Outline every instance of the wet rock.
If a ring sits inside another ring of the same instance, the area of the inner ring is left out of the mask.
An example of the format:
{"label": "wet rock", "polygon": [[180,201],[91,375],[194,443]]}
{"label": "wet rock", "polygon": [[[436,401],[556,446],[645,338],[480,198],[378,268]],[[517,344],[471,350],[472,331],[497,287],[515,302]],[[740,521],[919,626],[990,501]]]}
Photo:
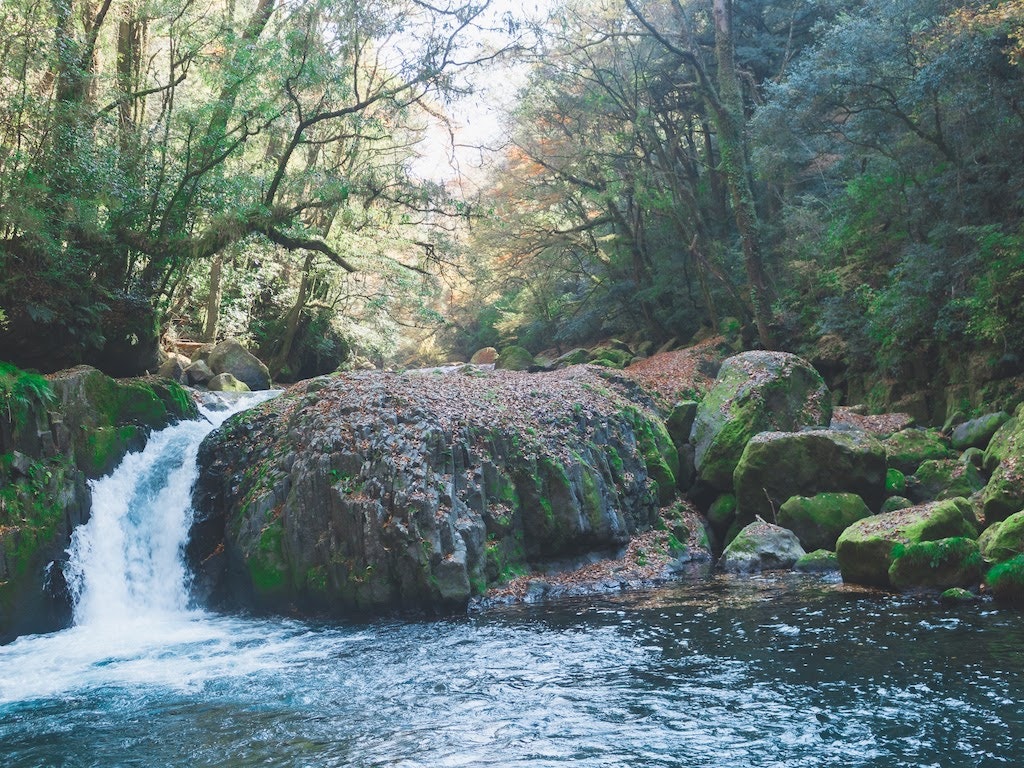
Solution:
{"label": "wet rock", "polygon": [[921,542],[956,537],[977,539],[977,532],[970,520],[973,516],[973,511],[966,499],[952,499],[881,514],[862,519],[848,527],[838,539],[836,550],[844,581],[875,586],[890,587],[889,569],[893,560],[893,551],[897,544],[904,546]]}
{"label": "wet rock", "polygon": [[793,567],[794,570],[805,573],[831,573],[839,571],[838,559],[835,552],[823,549],[819,549],[808,553],[797,560]]}
{"label": "wet rock", "polygon": [[889,583],[898,590],[927,589],[940,591],[955,587],[965,587],[979,584],[983,573],[983,563],[976,540],[964,537],[953,537],[938,540],[896,545],[893,552],[893,561],[888,570]]}
{"label": "wet rock", "polygon": [[789,569],[802,557],[806,554],[795,534],[787,529],[759,520],[743,528],[724,551],[719,564],[724,571],[735,573],[748,573],[765,570]]}

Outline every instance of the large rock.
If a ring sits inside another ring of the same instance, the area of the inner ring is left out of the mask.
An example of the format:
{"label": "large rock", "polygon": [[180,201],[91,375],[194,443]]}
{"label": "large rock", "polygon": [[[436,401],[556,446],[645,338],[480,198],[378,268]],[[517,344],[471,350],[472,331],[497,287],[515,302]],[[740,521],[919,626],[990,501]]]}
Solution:
{"label": "large rock", "polygon": [[296,606],[331,612],[455,606],[535,564],[615,549],[655,522],[660,494],[671,490],[675,449],[659,418],[631,398],[631,391],[586,366],[530,375],[498,371],[471,376],[440,376],[431,374],[349,373],[301,384],[252,411],[236,416],[208,437],[199,452],[202,472],[196,493],[197,517],[189,554],[214,601],[275,609]]}
{"label": "large rock", "polygon": [[520,346],[513,345],[502,349],[495,363],[495,367],[500,370],[519,371],[525,371],[535,364],[535,360],[532,354],[527,350]]}
{"label": "large rock", "polygon": [[954,537],[977,538],[977,531],[969,520],[974,516],[970,504],[964,499],[953,499],[877,515],[860,520],[845,530],[838,540],[836,550],[844,581],[890,588],[889,570],[893,560],[893,551],[897,544],[903,545]]}
{"label": "large rock", "polygon": [[992,474],[981,494],[980,501],[986,526],[1001,521],[1024,508],[1024,420],[1022,416],[1023,405],[1016,410],[1014,417],[1000,427],[992,438],[986,450],[983,462],[984,469]]}
{"label": "large rock", "polygon": [[245,383],[249,390],[255,391],[266,390],[270,388],[271,383],[269,371],[266,365],[242,346],[240,342],[235,339],[226,339],[215,346],[206,361],[210,369],[215,375],[227,373],[232,375],[238,380]]}
{"label": "large rock", "polygon": [[724,551],[719,564],[724,571],[735,573],[748,573],[765,570],[789,569],[806,554],[795,534],[790,530],[759,520],[743,528]]}
{"label": "large rock", "polygon": [[927,589],[941,591],[956,587],[967,587],[979,585],[983,572],[983,563],[977,543],[972,539],[964,537],[953,537],[938,540],[896,545],[893,552],[893,560],[888,572],[890,584],[898,590]]}
{"label": "large rock", "polygon": [[953,431],[951,436],[952,448],[961,451],[971,448],[985,449],[997,430],[1010,419],[1010,414],[1001,411],[994,413],[987,414],[960,424]]}
{"label": "large rock", "polygon": [[161,364],[157,372],[159,376],[181,383],[188,383],[185,373],[186,369],[193,363],[187,356],[172,352],[167,355],[167,359]]}
{"label": "large rock", "polygon": [[879,442],[865,433],[829,430],[813,430],[801,432],[762,432],[749,441],[735,470],[734,479],[740,520],[752,519],[755,514],[768,518],[787,500],[794,496],[811,496],[827,492],[856,493],[872,510],[879,509],[885,495],[886,468],[883,450]]}
{"label": "large rock", "polygon": [[855,522],[871,515],[871,511],[860,497],[851,493],[822,493],[811,497],[795,496],[789,499],[779,508],[777,519],[779,525],[792,531],[796,534],[805,550],[809,552],[816,550],[834,550],[837,539],[845,529]]}
{"label": "large rock", "polygon": [[997,522],[986,529],[978,541],[982,557],[987,561],[993,563],[999,563],[1010,559],[1024,552],[1024,511],[1009,516],[1003,521]]}
{"label": "large rock", "polygon": [[794,355],[778,352],[747,352],[727,359],[722,365],[714,384],[700,403],[691,434],[695,452],[695,465],[701,480],[723,491],[732,490],[733,474],[748,441],[756,434],[767,431],[792,431],[807,426],[826,426],[831,420],[831,398],[822,378],[809,364]]}
{"label": "large rock", "polygon": [[222,373],[214,376],[206,382],[209,390],[220,392],[231,392],[238,393],[251,391],[247,384],[243,381],[238,380],[236,377],[229,373]]}
{"label": "large rock", "polygon": [[958,497],[968,497],[985,487],[985,482],[974,465],[954,459],[924,461],[907,484],[907,493],[915,501],[919,503]]}
{"label": "large rock", "polygon": [[930,460],[953,458],[955,454],[950,450],[947,439],[936,430],[910,428],[892,434],[883,441],[888,465],[908,475],[914,474],[923,462]]}
{"label": "large rock", "polygon": [[484,347],[475,352],[470,359],[470,363],[474,365],[492,365],[496,362],[498,355],[498,350],[493,347]]}

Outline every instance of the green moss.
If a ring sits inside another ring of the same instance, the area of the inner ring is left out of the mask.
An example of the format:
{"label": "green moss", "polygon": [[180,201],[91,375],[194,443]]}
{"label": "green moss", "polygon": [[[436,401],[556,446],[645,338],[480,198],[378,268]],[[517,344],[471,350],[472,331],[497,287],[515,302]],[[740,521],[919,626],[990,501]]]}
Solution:
{"label": "green moss", "polygon": [[906,478],[903,472],[894,468],[889,468],[886,473],[885,486],[887,496],[901,496],[905,493],[906,487]]}
{"label": "green moss", "polygon": [[676,448],[665,426],[660,420],[649,418],[636,408],[628,407],[622,412],[625,419],[633,428],[638,447],[644,460],[649,477],[657,483],[659,505],[669,504],[675,495],[676,477],[679,472],[679,460]]}
{"label": "green moss", "polygon": [[259,592],[276,592],[282,590],[286,585],[285,573],[283,563],[282,541],[283,537],[283,522],[279,516],[270,521],[263,529],[254,552],[250,556],[248,560],[248,566],[253,585]]}
{"label": "green moss", "polygon": [[605,455],[606,455],[613,475],[613,480],[617,483],[621,482],[624,478],[624,465],[621,457],[617,450],[612,445],[608,445],[604,447]]}
{"label": "green moss", "polygon": [[933,541],[923,541],[906,544],[898,543],[893,546],[892,561],[888,573],[891,584],[900,589],[923,587],[942,589],[957,586],[968,586],[979,582],[983,569],[983,563],[976,541],[965,537],[952,537]]}
{"label": "green moss", "polygon": [[1024,554],[1020,554],[1011,559],[992,567],[986,577],[986,582],[993,595],[998,601],[1015,605],[1024,605]]}

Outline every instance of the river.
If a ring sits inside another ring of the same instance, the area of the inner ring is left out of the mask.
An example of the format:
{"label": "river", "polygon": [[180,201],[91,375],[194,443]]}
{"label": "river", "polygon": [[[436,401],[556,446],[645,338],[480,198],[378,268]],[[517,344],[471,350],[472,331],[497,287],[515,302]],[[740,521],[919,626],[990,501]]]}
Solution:
{"label": "river", "polygon": [[1024,653],[1024,617],[986,603],[945,608],[929,600],[850,590],[833,580],[791,575],[737,578],[705,574],[657,591],[500,609],[448,619],[329,623],[213,614],[188,606],[180,555],[195,446],[210,423],[186,439],[161,432],[127,469],[95,484],[93,519],[76,536],[69,576],[77,586],[76,626],[62,632],[23,638],[0,648],[0,764],[7,768],[35,766],[584,766],[1016,766],[1024,763]]}

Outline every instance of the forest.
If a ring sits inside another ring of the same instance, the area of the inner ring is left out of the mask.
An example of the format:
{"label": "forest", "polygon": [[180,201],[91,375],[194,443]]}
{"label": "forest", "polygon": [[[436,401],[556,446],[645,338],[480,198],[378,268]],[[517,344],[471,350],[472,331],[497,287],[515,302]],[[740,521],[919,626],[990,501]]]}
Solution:
{"label": "forest", "polygon": [[[724,333],[737,348],[798,351],[821,369],[840,398],[890,407],[925,381],[954,386],[966,409],[1001,396],[985,384],[1024,372],[1024,162],[1024,3],[932,0],[572,0],[519,13],[484,2],[224,0],[8,0],[0,12],[0,358],[43,373],[84,362],[117,376],[157,369],[160,340],[240,338],[266,360],[275,379],[289,381],[359,364],[414,366],[468,359],[478,347],[518,345],[542,357],[618,339],[640,354]],[[461,137],[470,104],[501,110],[497,134],[476,148]],[[439,143],[454,162],[440,171],[424,161]],[[504,105],[485,103],[498,83],[515,89]]]}

